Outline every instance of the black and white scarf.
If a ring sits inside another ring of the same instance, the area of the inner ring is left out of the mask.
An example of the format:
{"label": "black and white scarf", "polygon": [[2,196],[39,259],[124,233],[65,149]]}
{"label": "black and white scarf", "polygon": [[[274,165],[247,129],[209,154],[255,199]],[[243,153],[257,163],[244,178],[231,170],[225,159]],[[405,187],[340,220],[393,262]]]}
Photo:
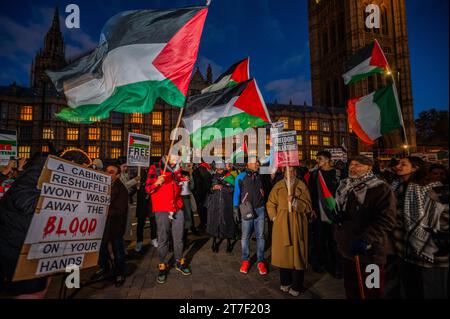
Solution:
{"label": "black and white scarf", "polygon": [[336,192],[336,201],[341,212],[345,212],[349,194],[353,192],[359,203],[363,204],[366,196],[367,190],[377,186],[385,182],[376,177],[372,171],[371,171],[366,174],[362,176],[357,178],[353,178],[349,177],[341,181],[341,182]]}

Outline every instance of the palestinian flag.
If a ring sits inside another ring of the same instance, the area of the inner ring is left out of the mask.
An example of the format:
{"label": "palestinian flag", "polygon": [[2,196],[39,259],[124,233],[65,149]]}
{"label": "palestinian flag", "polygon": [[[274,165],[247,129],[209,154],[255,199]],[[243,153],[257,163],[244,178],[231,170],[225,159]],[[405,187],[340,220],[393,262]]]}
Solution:
{"label": "palestinian flag", "polygon": [[[239,158],[243,158],[248,154],[248,150],[246,142],[244,141],[242,145],[231,154],[231,163],[237,163]],[[243,163],[242,159],[240,163]]]}
{"label": "palestinian flag", "polygon": [[347,85],[358,81],[377,73],[383,73],[389,70],[389,65],[385,56],[377,40],[376,39],[373,43],[354,54],[346,64],[345,73],[343,76],[345,85]]}
{"label": "palestinian flag", "polygon": [[233,176],[230,172],[227,172],[223,178],[223,179],[225,182],[230,184],[234,186],[235,182],[235,178]]}
{"label": "palestinian flag", "polygon": [[7,165],[11,157],[16,157],[17,155],[17,136],[16,131],[10,130],[1,130],[0,128],[0,166]]}
{"label": "palestinian flag", "polygon": [[[251,79],[242,83],[221,90],[189,97],[183,119],[184,126],[189,132],[195,148],[202,148],[213,140],[226,138],[227,137],[237,135],[250,128],[260,126],[264,126],[271,122],[269,114],[266,106],[255,80]],[[219,130],[222,135],[216,136],[204,131],[209,128],[215,128]],[[242,129],[242,131],[232,129]]]}
{"label": "palestinian flag", "polygon": [[331,224],[335,221],[336,213],[336,208],[337,204],[333,196],[329,190],[320,170],[318,170],[317,181],[318,185],[317,185],[319,197],[319,204],[321,219]]}
{"label": "palestinian flag", "polygon": [[227,71],[220,75],[216,81],[210,86],[202,90],[201,93],[213,92],[214,91],[221,90],[227,87],[233,86],[239,83],[246,81],[250,79],[249,70],[249,58],[245,58],[245,59],[238,62],[231,66]]}
{"label": "palestinian flag", "polygon": [[144,149],[148,149],[150,146],[150,139],[149,137],[134,135],[130,135],[129,138],[129,146],[131,147]]}
{"label": "palestinian flag", "polygon": [[166,103],[183,108],[191,75],[197,56],[199,43],[207,13],[207,7],[197,7],[170,10],[140,10],[123,12],[111,18],[104,27],[101,34],[99,46],[91,53],[59,71],[46,71],[59,91],[64,91],[69,107],[57,114],[58,118],[71,122],[88,123],[108,118],[111,111],[127,113],[147,113],[152,111],[157,98],[162,98]]}
{"label": "palestinian flag", "polygon": [[374,144],[376,139],[383,135],[401,127],[403,122],[400,106],[395,86],[393,84],[363,97],[353,99],[348,101],[348,119],[351,126],[356,135],[364,142],[368,144]]}

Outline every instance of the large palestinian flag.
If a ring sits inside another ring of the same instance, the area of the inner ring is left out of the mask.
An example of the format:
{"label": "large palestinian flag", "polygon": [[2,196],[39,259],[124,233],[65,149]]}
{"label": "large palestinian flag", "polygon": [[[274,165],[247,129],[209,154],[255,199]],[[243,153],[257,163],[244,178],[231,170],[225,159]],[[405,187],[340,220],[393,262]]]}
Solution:
{"label": "large palestinian flag", "polygon": [[383,73],[389,70],[389,65],[385,56],[377,40],[374,40],[374,42],[368,46],[360,50],[352,56],[348,62],[346,63],[345,72],[343,75],[344,81],[346,85],[356,82],[369,76],[373,74],[379,73]]}
{"label": "large palestinian flag", "polygon": [[[221,90],[190,97],[185,108],[185,114],[183,118],[184,127],[189,131],[194,147],[198,148],[202,148],[215,139],[220,139],[239,134],[230,129],[240,128],[243,132],[248,128],[267,125],[271,122],[269,114],[266,106],[255,80],[251,79],[242,83]],[[212,134],[202,134],[209,128],[217,128],[220,132],[222,136],[215,136]]]}
{"label": "large palestinian flag", "polygon": [[56,115],[63,120],[80,123],[88,123],[109,117],[111,111],[127,113],[144,113],[151,112],[157,98],[162,98],[166,103],[183,108],[191,75],[197,56],[199,44],[208,9],[203,7],[167,10],[143,10],[123,12],[113,17],[107,22],[102,31],[99,45],[93,52],[61,70],[56,72],[46,71],[59,91],[64,91],[69,106]]}
{"label": "large palestinian flag", "polygon": [[402,115],[395,85],[392,84],[384,88],[362,97],[348,100],[348,119],[356,135],[364,142],[368,144],[374,144],[376,139],[383,135],[401,127],[403,122]]}
{"label": "large palestinian flag", "polygon": [[233,86],[239,83],[246,81],[250,79],[249,68],[249,58],[245,58],[231,66],[227,71],[220,75],[214,83],[201,91],[203,93],[211,92],[223,89],[227,87]]}

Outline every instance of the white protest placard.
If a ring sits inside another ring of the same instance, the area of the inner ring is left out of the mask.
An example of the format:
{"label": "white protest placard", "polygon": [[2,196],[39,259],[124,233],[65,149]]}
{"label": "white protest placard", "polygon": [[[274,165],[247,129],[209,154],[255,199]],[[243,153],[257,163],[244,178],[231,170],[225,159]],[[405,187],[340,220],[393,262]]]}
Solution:
{"label": "white protest placard", "polygon": [[16,159],[17,157],[17,135],[16,131],[12,130],[0,130],[0,166],[6,166],[11,158]]}
{"label": "white protest placard", "polygon": [[347,153],[341,148],[329,148],[324,150],[330,152],[332,161],[339,161],[347,162],[348,158],[347,157]]}
{"label": "white protest placard", "polygon": [[88,268],[96,265],[108,213],[111,189],[111,177],[103,172],[95,171],[53,156],[49,156],[42,171],[37,186],[41,191],[39,200],[25,239],[17,265],[13,281],[30,279],[59,272],[65,272],[66,267],[70,265],[76,265],[82,268]]}
{"label": "white protest placard", "polygon": [[130,132],[128,137],[127,160],[127,166],[149,167],[150,163],[150,148],[151,140],[150,136],[141,134],[133,133]]}

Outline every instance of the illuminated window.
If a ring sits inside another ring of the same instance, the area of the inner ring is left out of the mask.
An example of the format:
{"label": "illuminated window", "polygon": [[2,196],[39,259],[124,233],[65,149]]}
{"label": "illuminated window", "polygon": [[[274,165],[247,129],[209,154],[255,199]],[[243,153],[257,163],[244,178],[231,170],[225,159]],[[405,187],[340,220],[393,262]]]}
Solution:
{"label": "illuminated window", "polygon": [[33,110],[32,106],[22,106],[20,109],[20,120],[25,121],[32,121],[33,119]]}
{"label": "illuminated window", "polygon": [[130,116],[130,122],[133,123],[142,124],[143,122],[143,114],[141,113],[132,113]]}
{"label": "illuminated window", "polygon": [[309,123],[309,130],[312,131],[317,131],[318,129],[318,121],[316,120],[310,120]]}
{"label": "illuminated window", "polygon": [[19,146],[18,149],[18,154],[19,158],[30,158],[31,148],[30,146]]}
{"label": "illuminated window", "polygon": [[301,131],[302,129],[302,121],[300,120],[294,120],[294,130]]}
{"label": "illuminated window", "polygon": [[42,145],[42,153],[48,153],[49,152],[49,148],[48,145],[44,145],[43,147]]}
{"label": "illuminated window", "polygon": [[288,129],[289,127],[289,118],[287,117],[281,117],[277,120],[280,122],[284,122],[284,129]]}
{"label": "illuminated window", "polygon": [[323,121],[322,124],[322,131],[326,132],[330,132],[330,125],[329,121]]}
{"label": "illuminated window", "polygon": [[152,115],[152,125],[154,125],[161,126],[162,124],[162,112],[153,112]]}
{"label": "illuminated window", "polygon": [[330,137],[325,137],[325,135],[322,139],[324,147],[325,146],[330,146]]}
{"label": "illuminated window", "polygon": [[302,145],[303,141],[302,139],[302,135],[298,135],[296,136],[297,142],[298,145]]}
{"label": "illuminated window", "polygon": [[121,155],[121,148],[112,148],[111,151],[111,158],[114,159],[118,159]]}
{"label": "illuminated window", "polygon": [[300,160],[301,160],[305,159],[303,157],[303,151],[301,150],[298,151],[298,156]]}
{"label": "illuminated window", "polygon": [[130,130],[132,131],[130,132],[134,133],[141,134],[141,129],[139,128],[135,128]]}
{"label": "illuminated window", "polygon": [[350,122],[348,124],[349,133],[353,133],[352,126]]}
{"label": "illuminated window", "polygon": [[309,137],[310,145],[317,145],[319,144],[318,137],[317,135],[312,135]]}
{"label": "illuminated window", "polygon": [[311,160],[315,160],[317,156],[318,151],[316,150],[310,150],[310,158]]}
{"label": "illuminated window", "polygon": [[267,134],[266,137],[266,146],[270,146],[271,144],[271,138],[270,134]]}
{"label": "illuminated window", "polygon": [[111,141],[117,142],[122,141],[122,131],[118,129],[112,129],[111,132]]}
{"label": "illuminated window", "polygon": [[88,139],[91,140],[99,140],[100,138],[100,128],[89,128],[88,131]]}
{"label": "illuminated window", "polygon": [[66,140],[78,140],[79,131],[78,128],[67,128],[66,133]]}
{"label": "illuminated window", "polygon": [[151,148],[151,155],[156,157],[158,156],[162,156],[162,148],[159,146],[155,146]]}
{"label": "illuminated window", "polygon": [[88,146],[88,151],[87,153],[90,158],[94,159],[99,158],[99,154],[100,148],[97,146]]}
{"label": "illuminated window", "polygon": [[151,136],[151,141],[154,142],[161,142],[162,140],[162,132],[158,131],[152,131]]}
{"label": "illuminated window", "polygon": [[45,140],[53,140],[54,138],[54,132],[52,128],[44,128],[43,131],[42,138]]}

